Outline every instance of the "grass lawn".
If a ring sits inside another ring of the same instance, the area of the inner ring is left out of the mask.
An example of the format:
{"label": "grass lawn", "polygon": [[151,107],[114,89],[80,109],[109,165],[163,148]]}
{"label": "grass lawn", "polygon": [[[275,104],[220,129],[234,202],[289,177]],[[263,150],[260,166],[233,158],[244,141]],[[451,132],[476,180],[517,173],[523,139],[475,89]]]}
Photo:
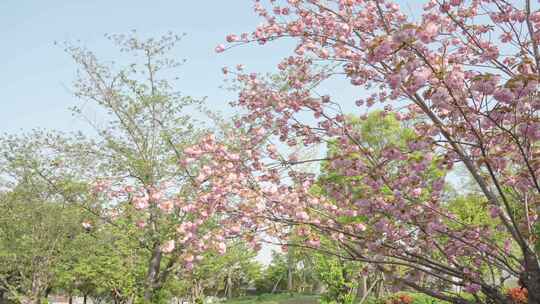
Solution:
{"label": "grass lawn", "polygon": [[318,297],[316,296],[305,295],[283,294],[270,295],[269,293],[264,295],[243,297],[238,299],[235,299],[225,302],[225,304],[247,304],[251,303],[266,304],[317,304]]}

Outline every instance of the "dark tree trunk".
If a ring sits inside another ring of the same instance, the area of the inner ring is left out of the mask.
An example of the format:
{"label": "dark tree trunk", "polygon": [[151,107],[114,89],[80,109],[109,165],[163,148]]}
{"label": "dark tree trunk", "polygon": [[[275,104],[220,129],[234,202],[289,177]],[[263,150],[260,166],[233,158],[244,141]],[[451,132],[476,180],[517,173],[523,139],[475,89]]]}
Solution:
{"label": "dark tree trunk", "polygon": [[233,286],[232,285],[232,280],[230,272],[227,277],[227,283],[226,281],[227,287],[226,292],[227,290],[226,297],[229,299],[233,298],[232,297],[232,290]]}
{"label": "dark tree trunk", "polygon": [[271,292],[273,294],[275,293],[278,287],[280,282],[281,282],[283,275],[282,277],[281,275],[275,283]]}
{"label": "dark tree trunk", "polygon": [[145,281],[144,299],[147,301],[151,301],[157,288],[159,287],[159,276],[162,254],[159,242],[155,242],[153,248],[152,255],[149,262],[148,269]]}
{"label": "dark tree trunk", "polygon": [[364,275],[360,277],[358,287],[357,293],[357,297],[361,299],[366,296],[367,296],[367,292],[368,286],[367,276]]}
{"label": "dark tree trunk", "polygon": [[41,278],[38,274],[34,274],[33,277],[31,285],[31,289],[30,300],[31,303],[40,304],[41,302],[41,298],[44,292],[43,284],[41,282]]}
{"label": "dark tree trunk", "polygon": [[536,257],[533,253],[526,249],[524,260],[526,273],[520,281],[527,289],[528,293],[528,304],[540,304],[540,267],[538,261]]}
{"label": "dark tree trunk", "polygon": [[294,269],[292,252],[290,251],[293,249],[289,248],[287,266],[288,266],[287,277],[287,288],[288,292],[292,292],[293,290],[293,273]]}
{"label": "dark tree trunk", "polygon": [[48,289],[47,287],[44,294],[47,299],[50,294],[52,290],[51,286],[50,288],[49,286]]}

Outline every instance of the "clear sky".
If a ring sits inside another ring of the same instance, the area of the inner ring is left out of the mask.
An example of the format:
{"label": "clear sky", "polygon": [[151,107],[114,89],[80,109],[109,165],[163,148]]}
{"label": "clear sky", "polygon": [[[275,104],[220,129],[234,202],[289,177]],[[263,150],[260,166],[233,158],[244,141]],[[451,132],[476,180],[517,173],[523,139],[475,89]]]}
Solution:
{"label": "clear sky", "polygon": [[208,96],[208,103],[215,109],[227,110],[227,103],[232,97],[231,93],[219,88],[224,78],[220,70],[225,65],[231,66],[243,62],[249,69],[268,72],[285,52],[275,52],[279,46],[238,48],[223,54],[216,54],[213,49],[229,33],[236,33],[253,29],[260,21],[252,12],[252,0],[214,0],[200,1],[178,0],[154,0],[150,1],[136,0],[54,0],[50,1],[28,0],[1,0],[0,5],[0,32],[3,42],[0,51],[0,105],[0,132],[17,132],[39,127],[66,130],[84,129],[84,125],[70,115],[68,108],[80,102],[73,97],[70,90],[76,68],[71,59],[55,41],[62,42],[66,41],[77,42],[95,51],[99,58],[113,59],[113,45],[102,36],[106,33],[126,33],[134,28],[143,37],[157,37],[169,31],[187,34],[176,50],[175,57],[187,59],[187,63],[179,70],[181,79],[177,88],[185,94],[196,96]]}

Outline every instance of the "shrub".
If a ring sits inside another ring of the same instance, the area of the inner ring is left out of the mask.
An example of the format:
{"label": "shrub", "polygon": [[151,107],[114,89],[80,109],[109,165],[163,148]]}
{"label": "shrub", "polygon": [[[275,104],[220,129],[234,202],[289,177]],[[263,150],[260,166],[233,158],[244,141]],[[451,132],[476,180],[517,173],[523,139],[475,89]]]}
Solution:
{"label": "shrub", "polygon": [[506,291],[506,295],[511,299],[513,303],[519,304],[523,304],[527,303],[528,292],[526,288],[520,287],[514,287],[516,288],[511,288]]}
{"label": "shrub", "polygon": [[[419,293],[408,293],[401,292],[392,295],[386,298],[381,301],[375,301],[375,303],[394,304],[449,304],[445,302],[429,296]],[[372,303],[374,302],[369,301]]]}

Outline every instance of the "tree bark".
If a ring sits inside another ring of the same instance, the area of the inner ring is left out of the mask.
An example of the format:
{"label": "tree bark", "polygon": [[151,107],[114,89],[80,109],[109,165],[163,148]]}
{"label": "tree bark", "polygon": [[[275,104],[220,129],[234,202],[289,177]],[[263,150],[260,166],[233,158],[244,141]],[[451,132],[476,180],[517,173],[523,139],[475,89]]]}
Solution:
{"label": "tree bark", "polygon": [[365,275],[361,276],[359,283],[357,297],[359,298],[363,298],[367,293],[367,276],[363,276]]}
{"label": "tree bark", "polygon": [[522,284],[527,288],[528,294],[528,304],[540,304],[540,267],[536,255],[528,250],[526,250],[524,258],[525,268],[526,272],[523,278],[521,278]]}
{"label": "tree bark", "polygon": [[283,275],[282,276],[281,275],[275,283],[271,292],[273,294],[275,293],[278,287],[278,286],[282,279]]}
{"label": "tree bark", "polygon": [[43,286],[41,278],[39,274],[38,273],[34,273],[32,278],[30,296],[30,303],[40,304],[41,302],[41,297],[43,293]]}
{"label": "tree bark", "polygon": [[288,261],[287,262],[288,266],[287,279],[287,290],[290,292],[294,291],[293,290],[293,266],[293,258],[291,250],[293,249],[289,248],[289,251],[287,257]]}
{"label": "tree bark", "polygon": [[226,297],[229,299],[233,298],[232,297],[232,282],[231,275],[230,272],[227,276],[227,287],[226,291],[227,291]]}
{"label": "tree bark", "polygon": [[149,262],[148,269],[145,281],[144,299],[149,302],[151,301],[158,286],[158,281],[162,256],[161,247],[160,249],[160,244],[157,240],[154,244],[151,257]]}

